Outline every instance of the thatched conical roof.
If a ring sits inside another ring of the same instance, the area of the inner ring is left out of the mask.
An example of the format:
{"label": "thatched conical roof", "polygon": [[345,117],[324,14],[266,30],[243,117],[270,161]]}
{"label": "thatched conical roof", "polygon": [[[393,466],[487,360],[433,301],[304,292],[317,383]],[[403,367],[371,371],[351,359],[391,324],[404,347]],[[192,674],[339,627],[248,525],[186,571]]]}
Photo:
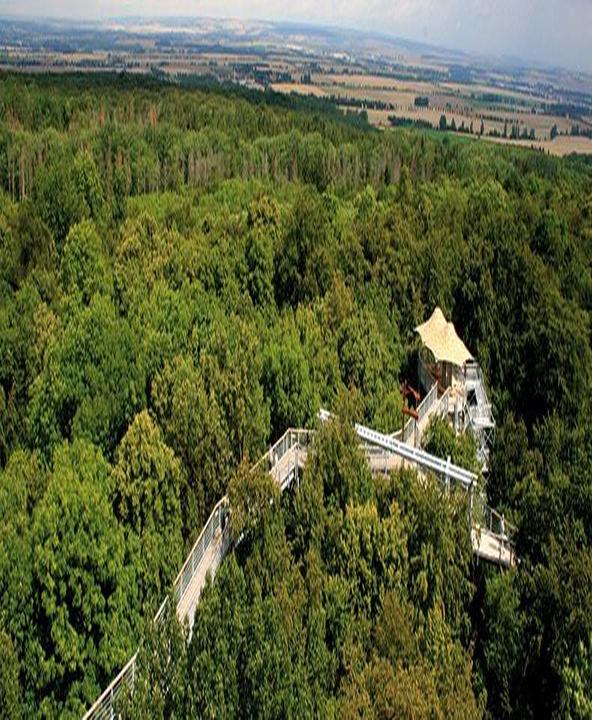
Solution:
{"label": "thatched conical roof", "polygon": [[449,362],[455,365],[460,366],[473,358],[471,354],[463,342],[459,337],[452,322],[447,321],[441,309],[437,306],[427,321],[415,328],[416,331],[420,336],[425,346],[429,348],[438,362]]}

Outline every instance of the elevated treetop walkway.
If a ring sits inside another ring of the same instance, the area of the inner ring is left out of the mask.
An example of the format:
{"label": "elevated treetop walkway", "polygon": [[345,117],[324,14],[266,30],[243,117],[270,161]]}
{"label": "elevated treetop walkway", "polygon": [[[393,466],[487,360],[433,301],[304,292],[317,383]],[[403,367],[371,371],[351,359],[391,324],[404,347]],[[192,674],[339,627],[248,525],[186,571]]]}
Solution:
{"label": "elevated treetop walkway", "polygon": [[[473,551],[476,556],[505,567],[516,565],[513,535],[516,530],[504,522],[504,518],[478,500],[475,474],[450,462],[411,446],[402,440],[378,432],[357,424],[355,429],[373,473],[382,473],[403,467],[415,468],[422,474],[433,474],[440,479],[447,491],[453,484],[461,488],[469,495],[469,531]],[[187,622],[191,632],[198,602],[208,577],[213,577],[232,544],[231,519],[228,497],[224,496],[214,508],[175,580],[172,594],[179,620],[183,623]],[[310,445],[314,438],[313,431],[289,429],[254,466],[269,472],[282,490],[290,486],[306,464]],[[133,687],[138,655],[137,651],[83,717],[86,720],[105,720],[117,717],[117,699],[123,689]],[[155,617],[156,624],[160,622],[169,599],[165,598]],[[324,422],[331,418],[330,412],[321,411],[320,418]]]}

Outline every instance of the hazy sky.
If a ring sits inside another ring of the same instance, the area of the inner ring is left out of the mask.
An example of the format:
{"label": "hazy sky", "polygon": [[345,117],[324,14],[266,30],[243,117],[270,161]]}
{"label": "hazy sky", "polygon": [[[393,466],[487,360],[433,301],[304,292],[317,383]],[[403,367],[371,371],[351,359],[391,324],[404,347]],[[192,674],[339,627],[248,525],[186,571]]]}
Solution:
{"label": "hazy sky", "polygon": [[173,15],[230,17],[304,21],[381,31],[394,35],[459,49],[498,55],[509,55],[577,68],[592,72],[592,0],[296,0],[290,3],[283,0],[182,0],[84,0],[0,0],[0,14],[76,18],[103,18],[128,15],[157,16]]}

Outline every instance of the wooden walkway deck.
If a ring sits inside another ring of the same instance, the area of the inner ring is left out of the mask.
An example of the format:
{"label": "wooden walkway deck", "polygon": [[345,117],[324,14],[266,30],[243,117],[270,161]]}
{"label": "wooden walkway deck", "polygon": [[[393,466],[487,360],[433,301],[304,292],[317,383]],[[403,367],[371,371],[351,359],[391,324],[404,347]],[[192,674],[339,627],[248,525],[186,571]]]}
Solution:
{"label": "wooden walkway deck", "polygon": [[[177,605],[177,616],[182,623],[188,622],[190,634],[193,626],[195,612],[203,589],[209,576],[214,576],[230,546],[230,527],[224,528],[220,527],[215,533],[199,562],[198,567],[190,581]],[[288,450],[273,466],[270,472],[273,478],[283,490],[293,482],[297,469],[303,470],[307,457],[307,450],[297,445]]]}
{"label": "wooden walkway deck", "polygon": [[208,576],[213,578],[227,551],[229,544],[226,540],[224,531],[218,529],[204,554],[198,568],[177,605],[177,616],[182,624],[188,620],[190,635],[193,626],[195,613],[200,597]]}
{"label": "wooden walkway deck", "polygon": [[493,533],[486,528],[476,525],[471,528],[471,539],[473,551],[478,557],[501,566],[509,568],[516,565],[517,559],[514,551],[507,541],[507,538],[503,538]]}

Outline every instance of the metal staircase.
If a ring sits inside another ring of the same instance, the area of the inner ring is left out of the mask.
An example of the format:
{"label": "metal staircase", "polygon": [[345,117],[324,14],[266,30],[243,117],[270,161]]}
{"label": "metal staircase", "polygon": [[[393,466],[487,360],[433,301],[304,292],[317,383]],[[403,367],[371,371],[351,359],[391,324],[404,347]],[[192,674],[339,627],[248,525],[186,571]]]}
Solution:
{"label": "metal staircase", "polygon": [[489,456],[495,437],[495,420],[493,415],[492,406],[488,399],[483,373],[479,365],[475,362],[468,362],[465,367],[465,394],[464,417],[465,429],[470,429],[474,436],[477,444],[477,458],[484,471],[488,470]]}

